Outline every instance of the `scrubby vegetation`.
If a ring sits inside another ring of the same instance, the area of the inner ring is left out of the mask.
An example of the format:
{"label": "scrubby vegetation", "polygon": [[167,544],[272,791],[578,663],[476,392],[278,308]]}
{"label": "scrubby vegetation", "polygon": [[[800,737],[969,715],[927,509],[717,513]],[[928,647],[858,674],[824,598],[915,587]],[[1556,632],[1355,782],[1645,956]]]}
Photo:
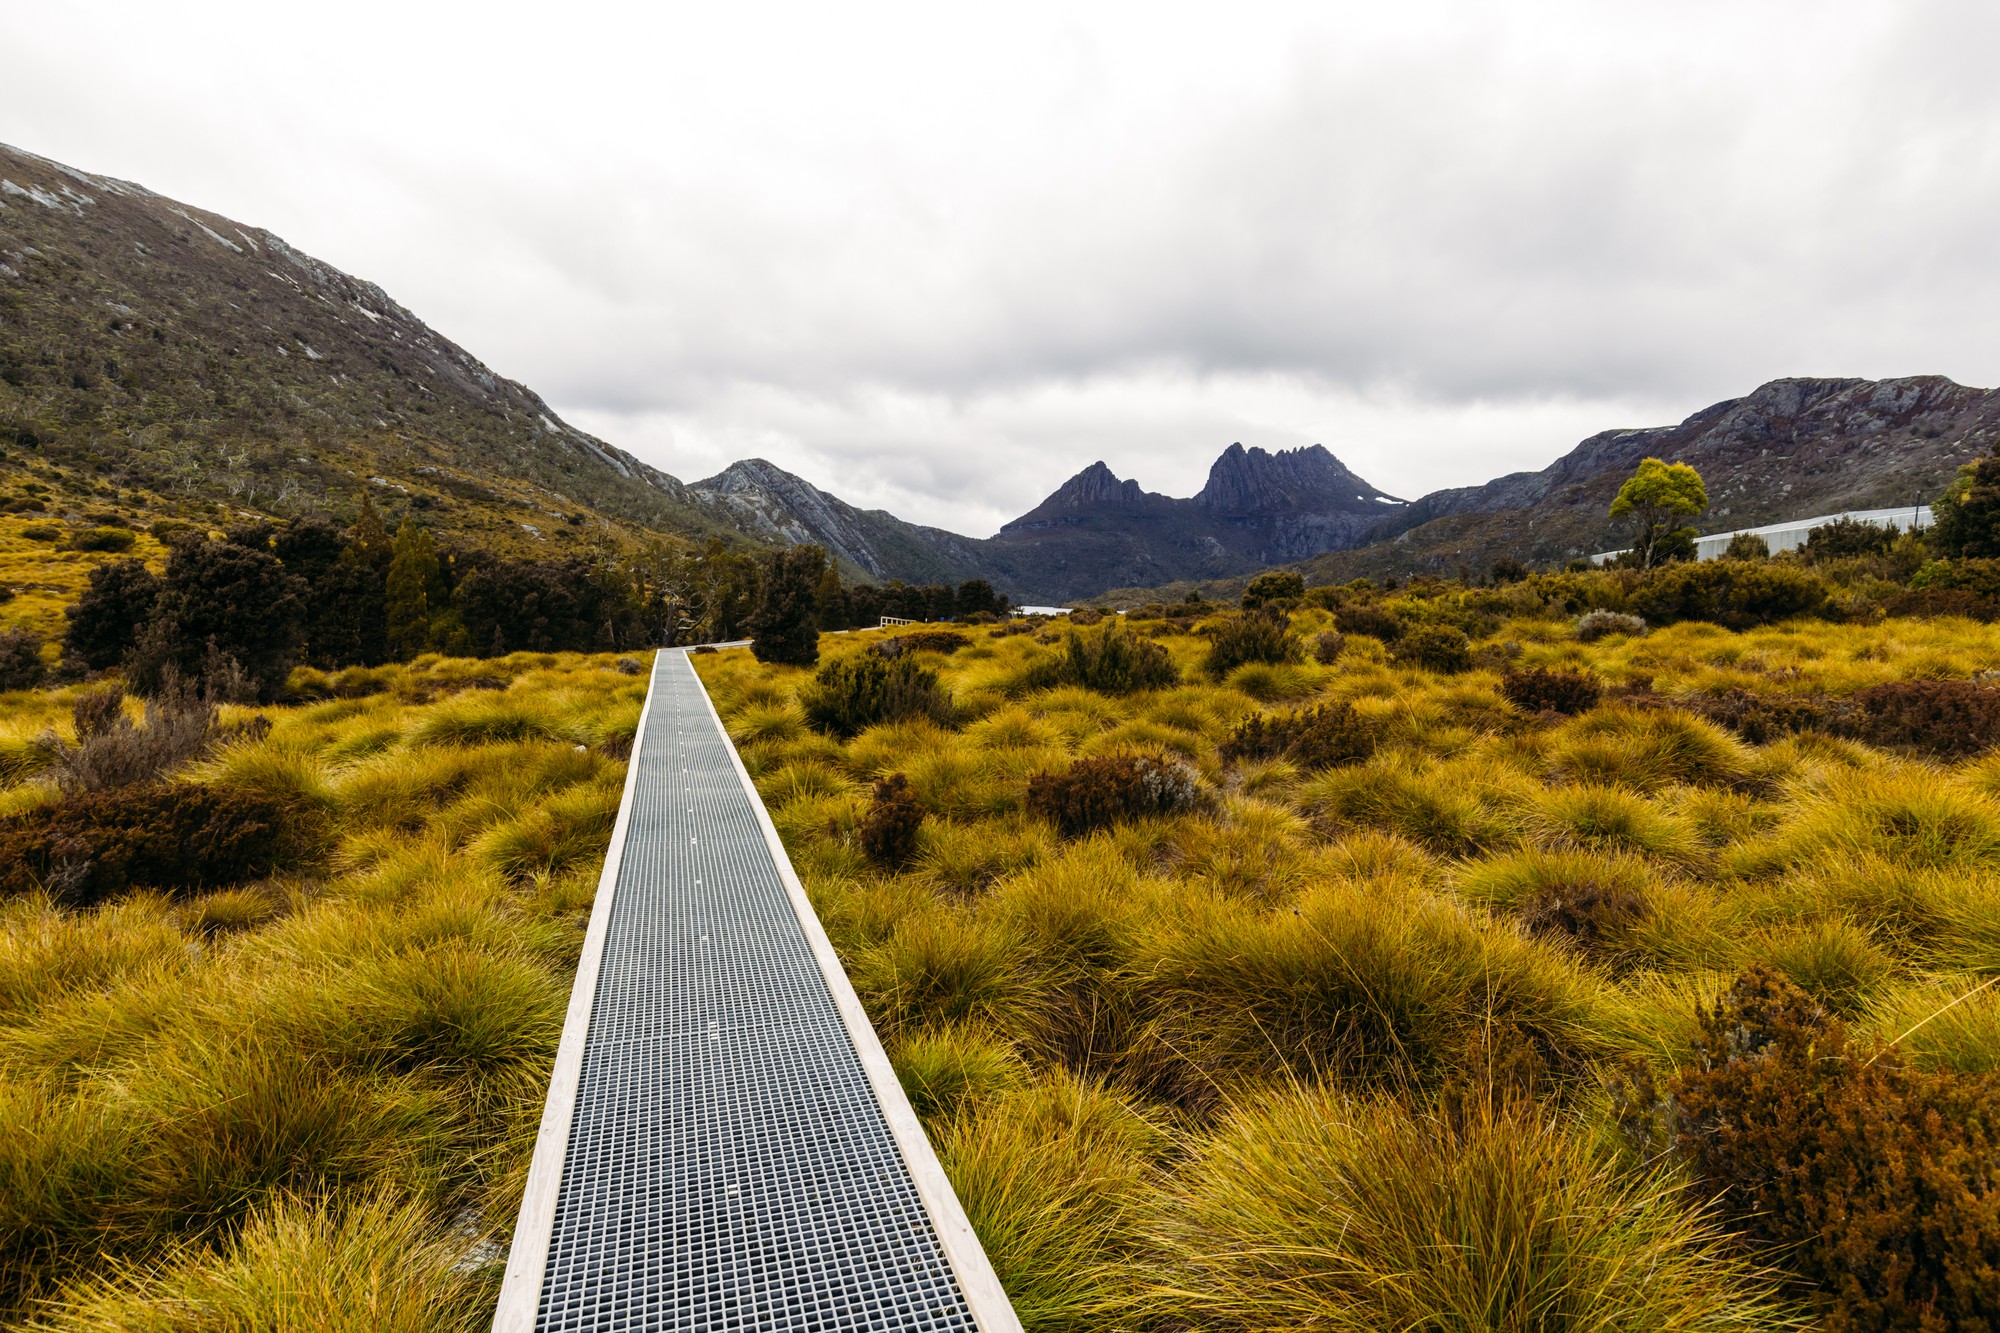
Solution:
{"label": "scrubby vegetation", "polygon": [[[1031,1329],[1974,1329],[1995,1320],[1993,1143],[2000,1045],[2000,754],[1984,723],[2000,642],[1971,620],[1798,619],[1734,630],[1679,617],[1579,634],[1580,615],[1628,616],[1620,596],[1660,571],[1527,575],[1498,588],[1312,589],[1286,612],[1274,586],[1251,612],[1196,603],[1150,608],[1115,632],[1160,649],[1176,669],[1170,684],[1132,692],[1069,674],[1069,633],[996,633],[923,663],[945,720],[914,712],[843,730],[806,725],[814,678],[727,652],[697,660],[1004,1281]],[[878,658],[869,634],[822,642],[826,671]],[[1464,645],[1437,669],[1391,647],[1415,636]],[[1258,651],[1217,664],[1217,646],[1240,642]]]}
{"label": "scrubby vegetation", "polygon": [[[141,710],[102,685],[8,695],[0,709],[0,1325],[42,1329],[480,1329],[487,1325],[540,1114],[568,990],[645,685],[609,657],[519,655],[484,661],[437,659],[375,669],[366,692],[246,709],[184,692]],[[300,672],[287,695],[312,694],[317,673]]]}

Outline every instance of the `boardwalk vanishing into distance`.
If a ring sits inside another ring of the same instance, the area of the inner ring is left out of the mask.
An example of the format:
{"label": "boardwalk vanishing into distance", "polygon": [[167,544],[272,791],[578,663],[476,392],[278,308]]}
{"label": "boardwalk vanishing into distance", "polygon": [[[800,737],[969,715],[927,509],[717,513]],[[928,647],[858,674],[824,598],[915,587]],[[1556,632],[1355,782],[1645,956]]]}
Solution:
{"label": "boardwalk vanishing into distance", "polygon": [[925,1330],[1014,1333],[1020,1326],[802,890],[765,811],[684,651],[659,652],[578,973],[496,1318],[496,1333],[585,1330]]}

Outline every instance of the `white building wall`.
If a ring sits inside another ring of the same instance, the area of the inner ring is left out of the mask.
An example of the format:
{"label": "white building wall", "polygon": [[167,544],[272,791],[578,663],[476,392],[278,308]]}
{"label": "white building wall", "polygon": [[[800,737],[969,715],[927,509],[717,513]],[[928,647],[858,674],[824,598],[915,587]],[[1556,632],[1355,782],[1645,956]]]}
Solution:
{"label": "white building wall", "polygon": [[[1887,509],[1851,511],[1699,536],[1695,542],[1697,559],[1708,560],[1720,557],[1735,537],[1746,533],[1762,537],[1772,554],[1803,548],[1812,529],[1845,519],[1875,524],[1895,531],[1918,530],[1931,526],[1934,520],[1928,505]],[[1604,564],[1625,552],[1620,550],[1595,554],[1590,557],[1592,564]]]}

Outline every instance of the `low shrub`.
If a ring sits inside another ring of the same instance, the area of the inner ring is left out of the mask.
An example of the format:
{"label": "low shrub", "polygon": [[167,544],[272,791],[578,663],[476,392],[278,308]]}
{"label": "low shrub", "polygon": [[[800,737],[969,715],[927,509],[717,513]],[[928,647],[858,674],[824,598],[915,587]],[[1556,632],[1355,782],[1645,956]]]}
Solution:
{"label": "low shrub", "polygon": [[62,539],[62,529],[54,523],[31,523],[23,526],[19,531],[19,535],[26,540],[44,543],[56,543]]}
{"label": "low shrub", "polygon": [[1730,730],[1752,744],[1764,744],[1791,735],[1811,731],[1837,735],[1851,734],[1854,706],[1849,702],[1832,700],[1823,695],[1784,696],[1733,689],[1722,693],[1696,695],[1677,701],[1680,706]]}
{"label": "low shrub", "polygon": [[876,782],[870,807],[859,826],[858,834],[862,851],[877,865],[894,870],[904,869],[914,858],[917,850],[917,835],[926,813],[910,791],[907,777],[902,773],[894,773]]}
{"label": "low shrub", "polygon": [[1795,986],[1770,970],[1746,973],[1716,1007],[1702,1011],[1694,1065],[1675,1076],[1669,1090],[1676,1146],[1737,1228],[1783,1260],[1832,1330],[1932,1331],[1988,1329],[2000,1305],[2000,1181],[1991,1168],[2000,1155],[2000,1079],[1949,1072],[1927,1073],[1900,1065],[1890,1050],[1868,1055],[1851,1047],[1842,1025]]}
{"label": "low shrub", "polygon": [[1289,635],[1289,617],[1281,612],[1258,611],[1245,613],[1225,620],[1214,631],[1210,649],[1203,663],[1204,673],[1218,681],[1238,667],[1253,662],[1279,664],[1298,661],[1299,645]]}
{"label": "low shrub", "polygon": [[1740,630],[1796,617],[1818,615],[1826,609],[1832,591],[1818,574],[1788,563],[1729,561],[1678,562],[1648,572],[1627,597],[1630,610],[1656,625],[1696,619]]}
{"label": "low shrub", "polygon": [[124,710],[123,688],[115,684],[80,696],[71,708],[76,744],[64,744],[51,733],[40,738],[56,782],[63,791],[73,794],[152,781],[204,756],[224,743],[259,738],[268,732],[270,723],[260,715],[240,724],[221,724],[215,703],[178,678],[145,703],[145,726],[136,727]]}
{"label": "low shrub", "polygon": [[830,660],[820,667],[812,683],[800,692],[800,703],[810,726],[823,733],[847,739],[874,725],[920,717],[948,727],[955,719],[949,695],[941,686],[936,672],[925,667],[911,654],[888,659],[869,652]]}
{"label": "low shrub", "polygon": [[30,689],[40,686],[48,673],[42,655],[43,640],[41,635],[29,629],[15,628],[0,632],[0,692]]}
{"label": "low shrub", "polygon": [[1581,616],[1575,627],[1575,637],[1582,642],[1591,643],[1614,634],[1636,636],[1644,634],[1648,627],[1646,621],[1639,616],[1600,609],[1591,611]]}
{"label": "low shrub", "polygon": [[1969,589],[1925,587],[1908,589],[1892,594],[1883,600],[1883,611],[1890,616],[1920,618],[1959,617],[1985,623],[2000,619],[2000,601]]}
{"label": "low shrub", "polygon": [[1254,610],[1276,602],[1296,603],[1306,593],[1303,576],[1293,571],[1269,571],[1250,579],[1241,600],[1242,609]]}
{"label": "low shrub", "polygon": [[1741,560],[1761,560],[1769,558],[1771,553],[1768,544],[1763,537],[1751,532],[1741,532],[1732,537],[1723,554],[1723,558]]}
{"label": "low shrub", "polygon": [[1072,685],[1108,694],[1123,694],[1167,688],[1179,683],[1179,672],[1166,649],[1155,641],[1134,636],[1113,624],[1093,636],[1071,633],[1062,652],[1031,667],[1024,680],[1030,690]]}
{"label": "low shrub", "polygon": [[1392,643],[1401,637],[1405,627],[1403,621],[1380,605],[1371,601],[1342,604],[1334,613],[1335,624],[1342,633],[1363,635],[1375,638],[1384,643]]}
{"label": "low shrub", "polygon": [[1596,706],[1601,696],[1601,688],[1595,676],[1588,672],[1537,667],[1532,669],[1506,671],[1502,681],[1502,693],[1515,706],[1529,713],[1549,712],[1572,716],[1586,713]]}
{"label": "low shrub", "polygon": [[1227,762],[1284,758],[1309,771],[1363,762],[1374,754],[1376,741],[1372,730],[1351,705],[1343,701],[1322,705],[1281,717],[1256,715],[1237,727],[1219,748],[1219,756]]}
{"label": "low shrub", "polygon": [[1339,659],[1347,647],[1344,635],[1337,631],[1324,631],[1314,638],[1314,659],[1322,665],[1330,665]]}
{"label": "low shrub", "polygon": [[1858,723],[1865,739],[1877,745],[1902,747],[1943,758],[1960,758],[1981,753],[2000,743],[2000,687],[1963,680],[1907,680],[1883,683],[1860,691],[1853,698],[1862,713]]}
{"label": "low shrub", "polygon": [[1074,837],[1130,820],[1181,813],[1199,805],[1201,793],[1193,770],[1178,761],[1147,755],[1118,755],[1078,760],[1062,773],[1043,773],[1030,780],[1026,802],[1030,812],[1050,821],[1065,836]]}
{"label": "low shrub", "polygon": [[1404,633],[1391,649],[1391,658],[1399,665],[1414,667],[1443,674],[1456,674],[1473,668],[1473,658],[1470,641],[1463,631],[1452,626],[1440,624],[1428,624],[1418,626]]}
{"label": "low shrub", "polygon": [[1807,563],[1818,564],[1830,560],[1861,556],[1879,556],[1887,554],[1896,537],[1896,531],[1882,525],[1849,518],[1841,518],[1832,523],[1819,526],[1809,532],[1803,554]]}
{"label": "low shrub", "polygon": [[239,883],[270,873],[284,841],[284,810],[280,803],[262,794],[203,786],[150,784],[83,793],[0,821],[0,893],[15,895],[45,888],[55,900],[72,906],[90,905],[133,887],[155,888],[178,893]]}
{"label": "low shrub", "polygon": [[962,633],[950,630],[916,630],[872,644],[872,651],[884,657],[894,657],[906,652],[935,652],[948,655],[969,645],[970,638]]}
{"label": "low shrub", "polygon": [[96,526],[74,534],[68,543],[71,549],[83,552],[123,552],[130,549],[136,540],[136,534],[126,528],[110,526]]}

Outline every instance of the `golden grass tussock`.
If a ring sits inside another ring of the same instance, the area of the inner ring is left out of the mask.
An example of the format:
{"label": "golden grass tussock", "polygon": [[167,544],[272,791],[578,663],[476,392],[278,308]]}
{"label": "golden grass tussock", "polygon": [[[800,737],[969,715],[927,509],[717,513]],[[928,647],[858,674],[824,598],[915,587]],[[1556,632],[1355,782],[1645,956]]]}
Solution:
{"label": "golden grass tussock", "polygon": [[1614,1330],[1757,1330],[1798,1326],[1775,1301],[1758,1293],[1756,1276],[1673,1183],[1628,1173],[1552,1117],[1526,1108],[1479,1106],[1454,1117],[1393,1100],[1360,1100],[1327,1088],[1292,1088],[1252,1101],[1221,1126],[1150,1209],[1149,1230],[1172,1266],[1145,1281],[1138,1299],[1148,1306],[1187,1311],[1204,1330],[1374,1330],[1398,1328]]}

